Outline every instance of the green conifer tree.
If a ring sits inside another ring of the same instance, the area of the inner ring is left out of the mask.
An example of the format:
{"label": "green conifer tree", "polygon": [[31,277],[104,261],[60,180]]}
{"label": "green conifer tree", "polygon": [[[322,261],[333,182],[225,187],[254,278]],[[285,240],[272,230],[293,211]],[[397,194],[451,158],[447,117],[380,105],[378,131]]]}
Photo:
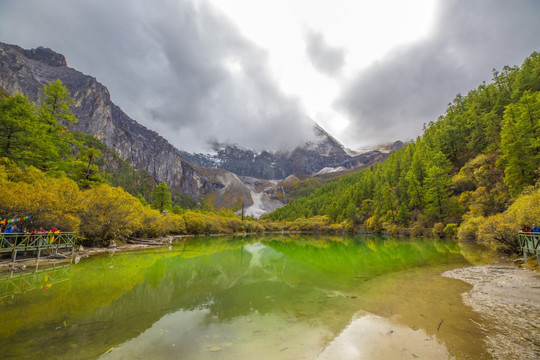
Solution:
{"label": "green conifer tree", "polygon": [[160,182],[156,187],[153,192],[152,197],[152,208],[153,208],[162,212],[166,210],[171,210],[172,207],[171,196],[168,186],[164,182]]}

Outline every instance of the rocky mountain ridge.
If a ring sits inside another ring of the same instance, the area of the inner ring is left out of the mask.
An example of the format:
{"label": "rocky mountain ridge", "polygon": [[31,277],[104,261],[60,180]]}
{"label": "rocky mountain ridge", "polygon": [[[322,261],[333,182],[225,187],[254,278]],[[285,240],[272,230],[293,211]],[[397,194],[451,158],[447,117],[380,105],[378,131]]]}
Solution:
{"label": "rocky mountain ridge", "polygon": [[[223,144],[214,144],[214,154],[195,154],[179,151],[180,156],[199,166],[211,168],[219,168],[227,170],[241,176],[251,177],[268,180],[273,179],[284,179],[291,175],[306,177],[316,175],[322,171],[326,173],[336,171],[344,171],[348,169],[359,169],[367,167],[378,161],[383,161],[388,155],[388,151],[373,150],[351,156],[340,143],[314,122],[316,141],[306,143],[303,147],[298,147],[291,152],[275,152],[263,151],[259,153],[249,149],[243,149],[237,145]],[[396,142],[396,147],[402,147],[404,143]]]}

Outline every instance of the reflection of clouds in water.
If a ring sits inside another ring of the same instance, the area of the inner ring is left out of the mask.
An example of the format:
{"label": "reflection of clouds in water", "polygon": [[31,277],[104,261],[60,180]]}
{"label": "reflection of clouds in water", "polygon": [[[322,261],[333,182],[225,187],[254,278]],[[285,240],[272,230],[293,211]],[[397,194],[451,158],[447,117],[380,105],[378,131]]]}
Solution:
{"label": "reflection of clouds in water", "polygon": [[154,359],[187,358],[192,354],[200,351],[200,339],[205,337],[208,319],[210,312],[207,308],[190,311],[178,311],[172,314],[166,315],[156,322],[149,328],[138,336],[125,342],[117,347],[106,355],[99,358],[101,359],[110,359],[139,358]]}
{"label": "reflection of clouds in water", "polygon": [[413,358],[432,359],[449,359],[450,356],[445,346],[432,337],[429,337],[423,329],[415,330],[405,326],[395,324],[387,319],[364,312],[356,315],[352,321],[324,350],[319,356],[318,360],[330,360],[339,359],[343,360],[370,359],[409,359]]}
{"label": "reflection of clouds in water", "polygon": [[205,309],[188,311],[179,311],[164,316],[140,335],[114,348],[99,358],[103,360],[130,359],[196,359],[200,360],[231,359],[241,360],[248,359],[268,360],[285,359],[315,359],[325,341],[331,334],[325,326],[316,326],[298,320],[291,315],[281,314],[271,314],[261,315],[254,313],[246,317],[240,316],[226,322],[220,322]]}
{"label": "reflection of clouds in water", "polygon": [[389,359],[409,359],[413,358],[432,359],[450,359],[449,351],[433,337],[427,335],[423,329],[416,330],[394,323],[387,319],[368,313],[357,314],[349,325],[324,349],[320,346],[332,335],[325,327],[314,327],[291,316],[271,314],[263,315],[253,314],[248,317],[238,317],[230,322],[220,322],[211,317],[209,311],[204,309],[189,311],[179,311],[164,316],[139,336],[120,345],[100,359],[146,358],[165,359],[191,358],[202,359],[232,358],[239,359],[266,359],[299,358],[326,360]]}

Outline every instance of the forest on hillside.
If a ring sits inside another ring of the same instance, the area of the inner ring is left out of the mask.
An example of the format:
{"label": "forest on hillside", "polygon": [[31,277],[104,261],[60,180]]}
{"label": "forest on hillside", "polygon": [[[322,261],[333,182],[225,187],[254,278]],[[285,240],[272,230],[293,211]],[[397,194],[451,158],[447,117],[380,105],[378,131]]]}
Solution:
{"label": "forest on hillside", "polygon": [[460,239],[488,243],[507,250],[517,245],[517,232],[521,225],[529,225],[540,220],[540,55],[536,52],[528,57],[520,67],[504,67],[501,72],[494,70],[491,84],[484,83],[464,96],[458,94],[440,118],[424,126],[423,134],[383,162],[325,185],[308,196],[299,198],[265,217],[274,220],[291,220],[326,215],[333,224],[342,224],[347,230],[398,233],[403,232],[412,235],[423,235],[427,227],[437,237],[456,236]]}

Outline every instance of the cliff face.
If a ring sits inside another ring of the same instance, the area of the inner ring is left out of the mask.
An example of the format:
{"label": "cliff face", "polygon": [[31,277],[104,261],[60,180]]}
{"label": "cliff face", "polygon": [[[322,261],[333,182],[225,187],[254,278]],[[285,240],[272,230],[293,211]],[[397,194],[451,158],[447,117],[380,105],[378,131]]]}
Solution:
{"label": "cliff face", "polygon": [[73,129],[96,137],[136,169],[145,169],[158,181],[163,181],[173,188],[195,199],[200,198],[220,187],[211,178],[201,175],[197,167],[185,162],[179,155],[174,147],[159,135],[134,121],[111,101],[108,90],[94,78],[68,67],[64,56],[49,49],[39,48],[31,50],[25,50],[17,46],[0,43],[0,84],[10,93],[21,92],[35,102],[39,97],[38,90],[51,80],[60,79],[70,92],[75,101],[73,111],[78,120]]}

